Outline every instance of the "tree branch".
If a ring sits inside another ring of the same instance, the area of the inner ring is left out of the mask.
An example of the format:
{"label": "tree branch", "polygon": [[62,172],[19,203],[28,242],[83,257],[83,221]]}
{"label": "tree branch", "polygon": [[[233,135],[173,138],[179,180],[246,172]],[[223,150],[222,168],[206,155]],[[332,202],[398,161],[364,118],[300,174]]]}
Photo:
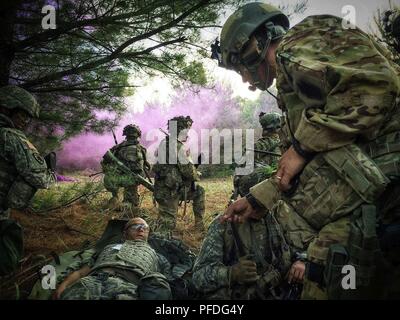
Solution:
{"label": "tree branch", "polygon": [[93,69],[101,65],[111,61],[115,59],[122,59],[131,58],[150,53],[152,51],[158,48],[172,44],[185,41],[185,38],[181,37],[183,38],[174,39],[146,49],[142,51],[134,52],[121,53],[117,55],[111,54],[109,56],[90,62],[79,67],[75,67],[70,69],[54,73],[31,81],[27,81],[26,83],[22,84],[22,87],[27,88],[31,88],[38,85],[48,82],[63,78],[63,77],[75,74],[78,74],[83,71]]}

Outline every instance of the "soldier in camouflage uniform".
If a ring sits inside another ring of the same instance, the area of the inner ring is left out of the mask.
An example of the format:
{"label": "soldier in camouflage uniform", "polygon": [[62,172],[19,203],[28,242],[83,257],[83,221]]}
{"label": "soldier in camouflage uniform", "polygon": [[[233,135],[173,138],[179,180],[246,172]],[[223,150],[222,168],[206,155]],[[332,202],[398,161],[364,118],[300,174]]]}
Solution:
{"label": "soldier in camouflage uniform", "polygon": [[[18,258],[14,253],[22,253],[22,232],[19,225],[9,218],[10,208],[23,209],[28,206],[32,198],[38,189],[46,189],[54,180],[54,176],[48,168],[45,160],[25,135],[23,131],[27,126],[32,118],[38,118],[40,108],[35,98],[24,89],[11,85],[0,88],[0,233],[1,237],[0,260],[0,273],[4,273],[11,272],[18,262]],[[14,233],[8,245],[16,244],[18,248],[10,248],[7,244],[6,237]]]}
{"label": "soldier in camouflage uniform", "polygon": [[[252,188],[247,196],[235,202],[227,209],[223,220],[243,221],[254,211],[268,209],[272,211],[279,222],[291,247],[306,254],[308,262],[298,268],[305,276],[303,299],[386,298],[400,297],[399,249],[394,242],[398,238],[400,227],[399,179],[400,139],[400,71],[387,50],[358,28],[343,28],[342,19],[328,15],[308,17],[288,31],[289,21],[279,10],[267,4],[252,3],[244,6],[227,19],[221,34],[222,66],[239,72],[252,89],[267,90],[275,77],[278,91],[278,104],[286,117],[281,137],[285,151],[280,160],[275,178],[264,181]],[[341,286],[343,277],[342,266],[352,264],[356,272],[356,290],[344,290]]]}
{"label": "soldier in camouflage uniform", "polygon": [[[145,170],[150,171],[150,165],[146,158],[146,148],[139,143],[139,139],[141,136],[141,131],[138,126],[131,124],[124,127],[123,134],[126,138],[126,140],[119,144],[111,148],[110,152],[112,153],[133,172],[145,178]],[[118,198],[118,192],[119,188],[124,188],[124,196],[123,201],[130,204],[134,207],[139,207],[139,198],[138,189],[139,183],[131,175],[121,172],[112,159],[110,160],[106,152],[101,163],[105,175],[104,178],[104,185],[107,190],[112,193],[112,197],[110,200],[110,205],[116,205]]]}
{"label": "soldier in camouflage uniform", "polygon": [[126,225],[124,229],[124,235],[125,241],[121,244],[111,244],[106,246],[99,254],[95,254],[82,268],[70,274],[59,286],[54,294],[54,298],[68,300],[125,300],[148,299],[170,299],[171,293],[169,285],[165,276],[161,273],[164,269],[159,256],[150,246],[147,241],[149,232],[149,228],[146,222],[140,218],[133,218]]}
{"label": "soldier in camouflage uniform", "polygon": [[196,230],[204,231],[203,217],[205,209],[205,192],[202,186],[195,184],[200,178],[200,174],[194,164],[184,145],[187,139],[187,132],[190,128],[193,122],[191,118],[181,116],[170,119],[168,123],[168,128],[170,135],[165,138],[160,144],[157,153],[158,162],[153,167],[155,173],[154,196],[159,206],[160,224],[160,232],[171,232],[175,229],[176,223],[176,217],[180,201],[184,202],[193,201],[193,207]]}
{"label": "soldier in camouflage uniform", "polygon": [[[298,298],[302,279],[288,272],[291,265],[292,257],[289,247],[286,243],[279,226],[272,214],[255,214],[244,224],[221,223],[218,217],[210,224],[200,252],[196,260],[193,273],[193,283],[203,298],[223,300],[230,299],[291,299]],[[289,289],[293,290],[291,298],[287,295]],[[283,279],[289,274],[288,280]],[[298,291],[296,297],[294,290]],[[293,266],[299,262],[295,261]]]}
{"label": "soldier in camouflage uniform", "polygon": [[277,113],[273,112],[266,114],[261,112],[259,116],[259,121],[263,129],[262,136],[254,145],[254,161],[255,169],[250,175],[236,175],[234,178],[234,186],[237,193],[242,197],[246,195],[251,187],[264,180],[269,178],[275,170],[276,168],[278,157],[273,155],[265,154],[259,151],[273,152],[279,154],[279,148],[280,140],[277,131],[280,127],[280,120],[281,116]]}

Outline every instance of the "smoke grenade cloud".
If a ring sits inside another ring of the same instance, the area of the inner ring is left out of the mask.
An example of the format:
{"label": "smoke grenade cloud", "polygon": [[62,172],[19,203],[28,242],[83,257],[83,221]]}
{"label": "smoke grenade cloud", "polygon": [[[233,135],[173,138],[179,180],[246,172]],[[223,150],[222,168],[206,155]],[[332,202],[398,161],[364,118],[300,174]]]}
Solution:
{"label": "smoke grenade cloud", "polygon": [[[159,102],[154,102],[146,104],[144,112],[140,113],[127,112],[115,130],[116,137],[118,142],[122,142],[124,138],[122,135],[123,128],[128,124],[132,123],[136,124],[141,128],[142,134],[141,143],[147,148],[153,141],[145,141],[146,133],[152,130],[160,128],[167,130],[167,122],[170,118],[181,115],[185,116],[189,115],[193,120],[192,130],[200,134],[200,129],[240,128],[240,106],[236,98],[232,98],[232,89],[218,86],[212,89],[201,88],[196,91],[189,89],[178,92],[173,96],[169,105],[165,105]],[[58,154],[58,164],[59,168],[76,170],[91,169],[96,170],[100,168],[100,161],[105,152],[115,144],[112,133],[106,133],[101,135],[92,133],[84,133],[67,141],[62,147],[62,149]],[[99,114],[98,117],[110,117],[111,115],[103,114]]]}

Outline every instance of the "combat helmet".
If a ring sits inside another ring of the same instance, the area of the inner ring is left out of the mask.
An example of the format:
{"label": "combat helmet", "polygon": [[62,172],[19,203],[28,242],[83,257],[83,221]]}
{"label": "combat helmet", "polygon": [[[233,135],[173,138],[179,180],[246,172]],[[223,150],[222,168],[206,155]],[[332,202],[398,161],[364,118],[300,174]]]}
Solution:
{"label": "combat helmet", "polygon": [[400,9],[395,9],[397,10],[389,10],[385,11],[381,19],[383,24],[384,30],[385,33],[388,34],[394,38],[399,42],[400,42]]}
{"label": "combat helmet", "polygon": [[132,137],[130,136],[140,137],[141,135],[141,131],[139,127],[137,125],[133,124],[128,124],[130,125],[125,126],[123,130],[123,136]]}
{"label": "combat helmet", "polygon": [[260,27],[265,26],[266,34],[268,42],[263,48],[265,52],[270,42],[283,36],[289,27],[289,21],[286,15],[282,13],[279,9],[271,5],[259,2],[253,2],[240,7],[237,11],[230,16],[223,26],[220,37],[221,44],[220,53],[221,58],[220,65],[225,68],[230,69],[236,69],[238,64],[242,64],[246,65],[246,61],[241,61],[240,54],[250,39],[251,35]]}
{"label": "combat helmet", "polygon": [[264,131],[265,130],[275,130],[281,127],[281,125],[280,118],[281,118],[280,114],[275,112],[265,113],[261,112],[259,116],[259,121]]}
{"label": "combat helmet", "polygon": [[29,92],[24,89],[14,85],[8,85],[0,88],[0,106],[9,109],[18,109],[23,110],[28,113],[31,117],[35,118],[39,118],[40,107],[35,98]]}
{"label": "combat helmet", "polygon": [[179,132],[185,129],[189,129],[192,125],[193,121],[190,117],[191,116],[178,116],[173,118],[168,121],[168,129],[170,129],[170,123],[174,121],[177,123],[177,131]]}

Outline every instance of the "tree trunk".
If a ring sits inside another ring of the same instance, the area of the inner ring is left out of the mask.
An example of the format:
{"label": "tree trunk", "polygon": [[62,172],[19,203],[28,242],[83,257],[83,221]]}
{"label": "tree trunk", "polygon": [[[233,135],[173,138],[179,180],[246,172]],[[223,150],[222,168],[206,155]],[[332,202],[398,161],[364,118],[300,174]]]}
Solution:
{"label": "tree trunk", "polygon": [[11,65],[15,55],[13,43],[14,24],[14,20],[19,1],[12,1],[6,0],[0,4],[0,70],[0,86],[8,85],[9,81],[10,71]]}

